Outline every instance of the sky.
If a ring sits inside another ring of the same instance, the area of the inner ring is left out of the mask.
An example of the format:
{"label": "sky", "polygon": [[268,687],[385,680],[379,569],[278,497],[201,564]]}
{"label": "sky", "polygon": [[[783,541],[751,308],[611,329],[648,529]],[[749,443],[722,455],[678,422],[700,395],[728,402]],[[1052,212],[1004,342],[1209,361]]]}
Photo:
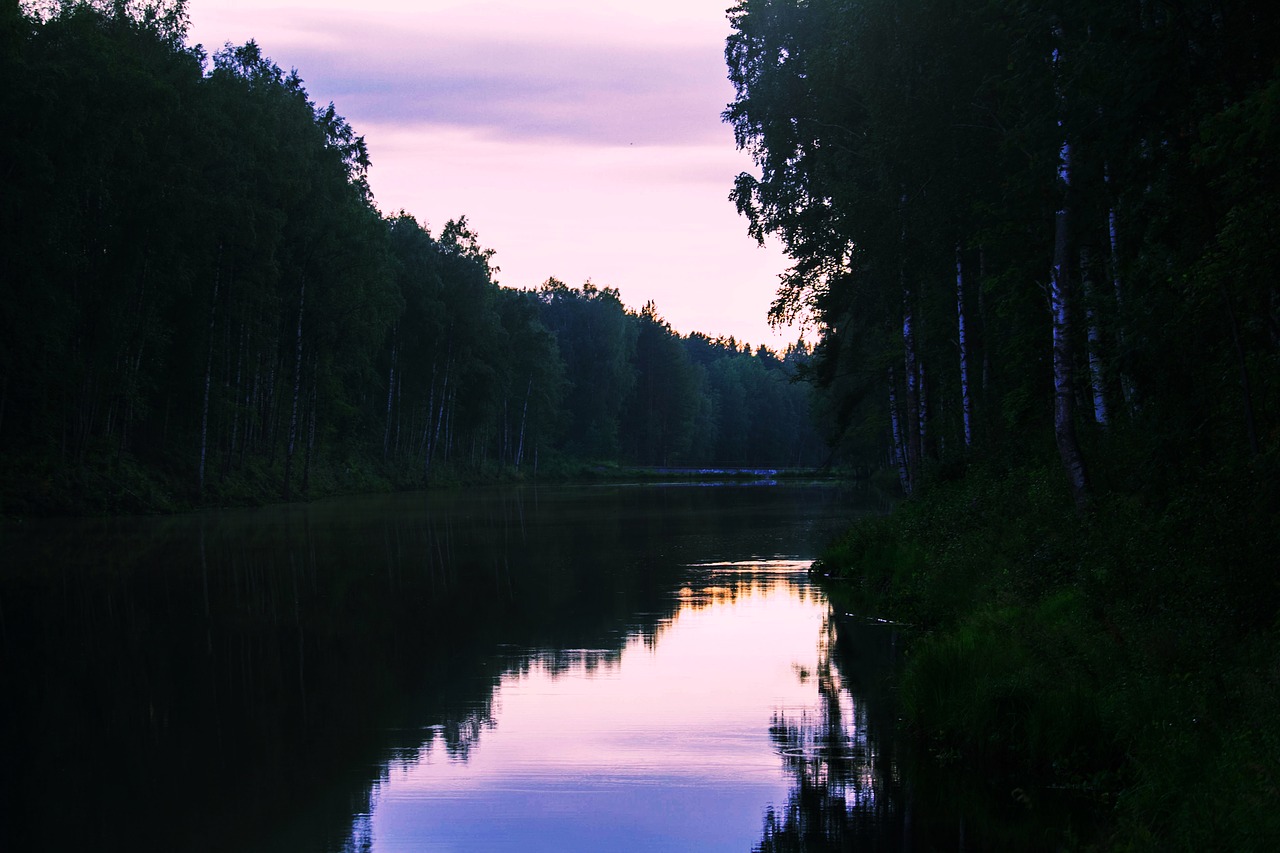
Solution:
{"label": "sky", "polygon": [[312,99],[320,106],[331,102],[368,144],[372,164],[369,179],[378,207],[386,215],[405,209],[437,235],[447,220],[464,214],[483,246],[494,249],[501,285],[532,288],[553,276],[575,287],[587,281],[618,288],[625,304],[636,311],[650,299],[679,333],[701,332],[780,349],[800,335],[797,329],[770,330],[766,315],[787,260],[776,243],[758,247],[728,197],[735,175],[755,169],[719,116],[734,95],[723,59],[728,0],[262,0],[191,0],[189,39],[210,51],[252,39],[284,70],[297,69]]}

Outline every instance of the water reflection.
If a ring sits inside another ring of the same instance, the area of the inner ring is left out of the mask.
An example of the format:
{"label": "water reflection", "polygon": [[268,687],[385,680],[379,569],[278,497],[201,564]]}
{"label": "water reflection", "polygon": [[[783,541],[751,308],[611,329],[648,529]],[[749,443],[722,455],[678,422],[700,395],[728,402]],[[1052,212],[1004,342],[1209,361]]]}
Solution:
{"label": "water reflection", "polygon": [[[752,849],[765,853],[786,851],[895,850],[904,848],[902,799],[897,768],[891,758],[892,725],[883,719],[881,731],[874,731],[867,695],[845,680],[840,654],[840,636],[833,613],[824,622],[816,670],[801,674],[815,682],[820,700],[816,713],[775,714],[770,735],[794,782],[785,809],[768,811],[761,843]],[[883,650],[886,628],[878,628],[878,635],[864,635],[857,651]],[[865,664],[861,672],[884,685],[888,670]]]}
{"label": "water reflection", "polygon": [[[0,686],[6,699],[0,709],[0,793],[6,804],[0,848],[56,850],[371,850],[379,835],[378,808],[393,780],[420,766],[481,768],[518,704],[549,685],[614,685],[630,664],[678,647],[682,628],[731,604],[769,597],[794,567],[769,560],[808,557],[860,507],[830,487],[787,485],[767,488],[613,487],[384,496],[261,510],[172,518],[23,523],[0,528]],[[665,696],[630,694],[617,710],[560,712],[567,755],[579,719],[667,705]],[[677,784],[657,808],[676,811],[712,807],[716,792]],[[781,804],[790,786],[766,737],[771,706],[764,717],[765,745]],[[757,841],[766,799],[755,802],[746,824]],[[794,585],[801,605],[817,607],[816,592]]]}
{"label": "water reflection", "polygon": [[357,819],[349,845],[376,851],[420,849],[625,850],[747,850],[757,837],[765,807],[785,799],[790,781],[769,740],[769,720],[779,714],[805,714],[817,708],[815,684],[796,673],[820,667],[816,640],[828,607],[806,584],[804,564],[788,563],[695,568],[672,594],[676,612],[660,621],[655,632],[634,634],[618,654],[599,657],[590,651],[534,660],[530,666],[505,676],[493,691],[498,722],[463,760],[436,754],[427,744],[412,761],[395,767],[375,789],[373,811]]}

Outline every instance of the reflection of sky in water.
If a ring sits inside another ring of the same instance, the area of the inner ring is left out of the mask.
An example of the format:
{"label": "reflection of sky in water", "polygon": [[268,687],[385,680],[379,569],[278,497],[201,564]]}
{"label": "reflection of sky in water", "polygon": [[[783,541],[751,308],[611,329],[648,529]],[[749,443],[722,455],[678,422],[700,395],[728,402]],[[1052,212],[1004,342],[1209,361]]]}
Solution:
{"label": "reflection of sky in water", "polygon": [[779,713],[791,718],[819,713],[818,685],[802,675],[816,671],[827,605],[817,596],[780,579],[797,565],[698,566],[703,581],[681,589],[681,609],[652,643],[633,636],[618,659],[603,661],[585,652],[565,670],[563,656],[550,668],[541,662],[502,681],[493,702],[494,728],[483,733],[466,761],[453,759],[439,746],[423,748],[415,760],[395,762],[374,794],[373,813],[355,833],[379,853],[406,850],[748,850],[758,842],[766,809],[786,804],[790,781],[768,729]]}

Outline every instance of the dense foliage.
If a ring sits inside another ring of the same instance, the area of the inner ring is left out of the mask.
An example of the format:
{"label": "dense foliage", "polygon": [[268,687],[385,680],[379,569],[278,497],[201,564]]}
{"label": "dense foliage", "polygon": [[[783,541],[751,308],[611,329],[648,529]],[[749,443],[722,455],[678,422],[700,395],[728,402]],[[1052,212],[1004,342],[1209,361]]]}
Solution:
{"label": "dense foliage", "polygon": [[[904,724],[928,759],[952,766],[960,779],[974,776],[991,789],[1023,792],[1035,808],[1067,796],[1089,808],[1081,819],[1026,849],[1089,847],[1143,850],[1268,850],[1280,839],[1280,656],[1279,593],[1272,556],[1280,545],[1273,480],[1262,474],[1242,479],[1219,475],[1184,484],[1157,508],[1140,496],[1111,492],[1095,497],[1095,512],[1072,514],[1068,486],[1054,466],[1010,471],[983,467],[957,480],[936,485],[887,516],[858,526],[824,555],[821,568],[838,577],[828,591],[846,609],[887,615],[909,624],[912,641],[895,685]],[[973,827],[974,834],[998,837],[1003,826]]]}
{"label": "dense foliage", "polygon": [[791,381],[810,352],[797,346],[783,358],[730,341],[680,336],[650,307],[629,311],[611,288],[571,288],[552,279],[536,291],[499,288],[491,256],[462,216],[434,234],[408,214],[380,215],[366,181],[370,164],[363,140],[332,105],[313,104],[297,72],[285,72],[252,41],[208,55],[185,45],[185,7],[181,1],[25,4],[0,4],[0,100],[9,130],[0,141],[0,264],[0,477],[5,511],[149,509],[513,474],[584,463],[801,465],[824,461],[809,424],[809,390]]}
{"label": "dense foliage", "polygon": [[1064,789],[1091,796],[1102,809],[1103,826],[1075,827],[1078,835],[1042,839],[1044,848],[1094,844],[1121,849],[1272,849],[1280,840],[1280,670],[1280,588],[1274,571],[1280,500],[1280,291],[1276,278],[1280,161],[1280,14],[1264,2],[962,2],[958,0],[741,0],[726,56],[738,96],[724,114],[760,168],[739,178],[733,195],[756,235],[778,234],[795,262],[773,309],[781,316],[808,314],[823,332],[810,369],[823,387],[821,408],[847,456],[881,459],[913,497],[889,518],[859,525],[822,562],[854,607],[912,623],[916,636],[899,683],[905,722],[938,760],[960,761],[1020,793],[1028,808]]}
{"label": "dense foliage", "polygon": [[1075,484],[1087,497],[1089,482],[1112,474],[1089,457],[1139,433],[1136,462],[1168,472],[1242,463],[1274,451],[1280,422],[1280,295],[1276,278],[1280,148],[1274,117],[1280,90],[1276,47],[1280,23],[1272,4],[1250,0],[1219,2],[1032,3],[870,0],[744,0],[733,9],[727,61],[739,95],[724,114],[761,169],[739,178],[733,195],[756,235],[778,234],[795,262],[773,309],[779,315],[809,314],[822,331],[815,368],[848,453],[895,460],[909,490],[933,460],[948,460],[974,448],[1027,457],[1055,445],[1089,463]]}

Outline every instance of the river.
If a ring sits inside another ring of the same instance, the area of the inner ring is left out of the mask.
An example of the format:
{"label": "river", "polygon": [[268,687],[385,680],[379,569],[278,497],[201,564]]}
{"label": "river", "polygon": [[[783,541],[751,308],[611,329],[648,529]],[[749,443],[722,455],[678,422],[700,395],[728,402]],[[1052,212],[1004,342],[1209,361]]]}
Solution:
{"label": "river", "polygon": [[4,527],[0,592],[0,643],[4,697],[3,850],[341,851],[500,850],[590,851],[844,849],[855,841],[874,849],[902,849],[913,837],[963,843],[963,822],[914,819],[892,742],[893,710],[887,691],[896,640],[895,630],[837,614],[804,572],[821,547],[855,518],[887,509],[873,494],[848,485],[760,483],[494,488],[347,498],[300,505],[155,518],[22,521]]}

